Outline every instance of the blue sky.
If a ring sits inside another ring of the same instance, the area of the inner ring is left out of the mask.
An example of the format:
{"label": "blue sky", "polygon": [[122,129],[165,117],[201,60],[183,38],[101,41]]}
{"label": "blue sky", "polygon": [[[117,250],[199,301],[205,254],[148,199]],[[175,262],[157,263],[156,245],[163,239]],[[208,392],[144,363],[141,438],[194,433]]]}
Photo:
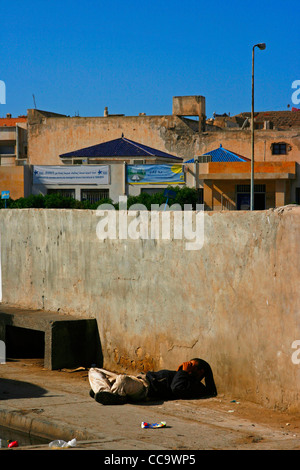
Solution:
{"label": "blue sky", "polygon": [[172,97],[180,95],[204,95],[206,99],[206,115],[211,118],[213,112],[234,114],[251,110],[251,61],[252,45],[261,42],[268,44],[265,51],[255,50],[255,110],[287,110],[292,104],[292,82],[300,78],[299,1],[290,0],[258,1],[244,2],[235,0],[228,2],[218,0],[210,1],[149,0],[139,1],[105,0],[27,1],[16,0],[2,7],[0,79],[6,83],[6,104],[0,104],[0,116],[26,114],[28,108],[34,107],[32,94],[34,94],[37,108],[73,116],[102,116],[106,105],[112,114],[136,115],[141,112],[151,115],[172,114]]}

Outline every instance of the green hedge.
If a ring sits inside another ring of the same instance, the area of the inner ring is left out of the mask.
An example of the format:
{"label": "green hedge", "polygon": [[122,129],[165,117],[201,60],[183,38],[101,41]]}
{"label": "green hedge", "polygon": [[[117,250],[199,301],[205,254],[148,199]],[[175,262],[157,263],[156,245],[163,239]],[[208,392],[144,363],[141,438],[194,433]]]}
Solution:
{"label": "green hedge", "polygon": [[[73,198],[64,197],[59,194],[51,194],[47,195],[31,195],[25,198],[20,198],[15,200],[9,199],[6,202],[6,207],[10,209],[37,208],[43,208],[48,209],[52,208],[71,209],[96,209],[102,203],[112,203],[111,199],[104,199],[94,204],[91,204],[87,201],[79,201]],[[5,208],[5,200],[0,200],[0,208]]]}
{"label": "green hedge", "polygon": [[[10,209],[37,208],[44,208],[48,209],[52,208],[71,209],[90,209],[95,210],[102,204],[112,204],[116,209],[120,208],[118,203],[114,204],[111,199],[103,199],[93,204],[92,204],[87,201],[79,201],[73,198],[68,198],[64,197],[59,194],[50,194],[48,195],[31,195],[25,198],[21,198],[14,200],[10,199],[6,200],[6,207]],[[182,187],[168,187],[176,193],[176,197],[168,199],[168,205],[179,204],[183,208],[185,204],[191,204],[194,209],[198,201],[198,196],[197,192],[194,188]],[[138,196],[129,196],[127,200],[127,207],[129,208],[134,204],[143,204],[150,211],[152,203],[153,204],[165,205],[166,199],[162,192],[151,195],[144,193]],[[0,199],[0,207],[1,209],[5,208],[5,200]]]}
{"label": "green hedge", "polygon": [[[196,189],[187,187],[178,187],[180,186],[172,187],[171,186],[167,188],[177,193],[176,194],[175,198],[170,198],[168,201],[168,205],[179,204],[183,209],[185,204],[191,204],[194,209],[195,209],[198,202],[198,194]],[[153,204],[164,205],[166,202],[166,198],[164,195],[164,190],[161,191],[152,195],[146,194],[148,193],[143,193],[138,196],[129,196],[127,202],[128,208],[135,204],[143,204],[149,210],[151,210],[151,205]],[[118,208],[118,204],[115,204],[115,207]]]}

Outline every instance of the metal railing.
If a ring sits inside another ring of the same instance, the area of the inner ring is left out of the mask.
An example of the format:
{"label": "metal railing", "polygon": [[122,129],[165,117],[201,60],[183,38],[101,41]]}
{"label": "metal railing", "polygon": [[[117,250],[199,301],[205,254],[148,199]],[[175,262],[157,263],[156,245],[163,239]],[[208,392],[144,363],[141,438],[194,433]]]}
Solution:
{"label": "metal railing", "polygon": [[[245,202],[239,200],[239,194],[246,194],[244,193],[227,193],[214,191],[213,196],[213,206],[212,210],[217,211],[247,210],[250,210],[250,194],[249,197],[249,205],[246,200]],[[254,203],[255,205],[254,210],[264,210],[276,207],[275,206],[275,192],[267,192],[263,193],[254,193]]]}

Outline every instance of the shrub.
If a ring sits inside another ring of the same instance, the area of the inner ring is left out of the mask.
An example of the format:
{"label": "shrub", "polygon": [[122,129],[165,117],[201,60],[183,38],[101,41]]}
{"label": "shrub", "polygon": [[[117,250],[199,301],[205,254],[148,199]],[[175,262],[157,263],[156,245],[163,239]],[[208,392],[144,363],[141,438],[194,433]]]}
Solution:
{"label": "shrub", "polygon": [[[15,200],[9,199],[6,202],[6,207],[11,209],[16,208],[20,209],[27,208],[44,208],[49,209],[53,208],[60,209],[87,209],[96,210],[101,204],[112,204],[118,211],[119,207],[119,203],[113,204],[112,200],[108,198],[103,199],[97,202],[92,204],[88,201],[79,201],[73,198],[64,197],[58,193],[56,194],[40,195],[31,195],[25,198],[23,197]],[[198,196],[197,191],[193,188],[175,186],[177,187],[170,186],[168,189],[173,190],[177,195],[173,198],[169,198],[168,205],[179,204],[183,209],[185,204],[191,204],[194,210],[198,201]],[[128,209],[135,204],[142,204],[150,211],[153,204],[157,204],[162,207],[166,202],[166,198],[164,195],[164,188],[159,192],[151,195],[146,193],[142,193],[138,196],[129,196],[127,200],[127,207]],[[0,209],[5,208],[5,200],[0,199]]]}

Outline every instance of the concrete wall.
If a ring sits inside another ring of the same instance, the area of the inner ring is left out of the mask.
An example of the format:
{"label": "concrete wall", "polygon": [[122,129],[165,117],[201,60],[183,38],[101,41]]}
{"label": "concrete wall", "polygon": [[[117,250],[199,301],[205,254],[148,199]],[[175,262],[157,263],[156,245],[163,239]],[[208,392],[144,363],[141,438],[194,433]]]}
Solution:
{"label": "concrete wall", "polygon": [[[206,153],[217,148],[221,145],[227,149],[246,157],[251,158],[251,135],[250,130],[232,129],[215,130],[203,133],[198,132],[199,126],[192,121],[183,119],[175,115],[153,116],[74,117],[52,116],[51,114],[34,110],[28,110],[28,139],[30,163],[34,165],[56,165],[62,163],[58,155],[78,149],[121,137],[122,133],[125,137],[135,141],[183,158],[189,158]],[[300,129],[282,131],[272,130],[256,130],[255,135],[255,161],[300,161]],[[288,143],[288,155],[272,156],[271,147],[272,143],[281,141]]]}
{"label": "concrete wall", "polygon": [[28,148],[30,164],[35,165],[58,165],[62,163],[59,155],[75,150],[119,138],[124,134],[124,137],[165,152],[173,154],[177,157],[178,149],[175,153],[171,150],[172,145],[168,144],[165,134],[167,129],[177,127],[182,134],[191,130],[176,116],[144,116],[122,117],[113,116],[105,117],[45,117],[37,111],[29,110],[34,112],[28,114]]}
{"label": "concrete wall", "polygon": [[100,218],[95,211],[47,210],[0,210],[2,284],[3,302],[29,307],[86,315],[97,318],[104,359],[104,366],[117,370],[146,370],[150,368],[175,368],[181,362],[195,356],[201,357],[211,363],[219,392],[225,392],[236,398],[251,400],[271,407],[299,409],[300,365],[291,361],[297,351],[292,347],[294,340],[300,340],[300,306],[299,283],[300,253],[300,207],[288,208],[259,212],[242,212],[204,213],[205,240],[202,249],[191,251],[186,249],[186,240],[131,240],[99,240],[95,232]]}
{"label": "concrete wall", "polygon": [[[293,161],[300,162],[300,133],[299,129],[289,130],[262,130],[255,130],[255,161],[269,161],[274,162]],[[206,153],[216,148],[221,144],[224,148],[232,151],[240,155],[251,159],[251,131],[238,129],[224,129],[213,132],[209,132],[201,138],[199,148],[199,155]],[[287,155],[272,155],[271,144],[277,142],[286,142],[288,149]]]}
{"label": "concrete wall", "polygon": [[181,96],[173,97],[172,113],[176,115],[187,116],[199,116],[197,117],[204,116],[204,118],[206,114],[205,103],[205,96]]}

